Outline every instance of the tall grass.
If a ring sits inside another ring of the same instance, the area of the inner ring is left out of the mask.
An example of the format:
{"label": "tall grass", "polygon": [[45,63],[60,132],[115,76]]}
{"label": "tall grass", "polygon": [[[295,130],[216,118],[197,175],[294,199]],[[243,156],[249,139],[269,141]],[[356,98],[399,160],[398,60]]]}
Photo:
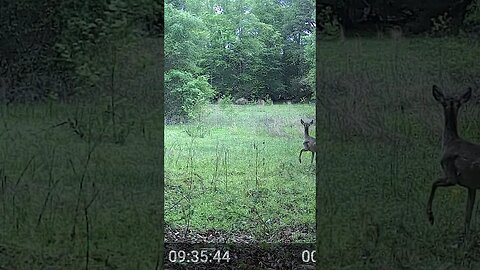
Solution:
{"label": "tall grass", "polygon": [[[160,244],[163,236],[159,231],[162,219],[161,202],[163,195],[160,176],[162,172],[160,150],[163,146],[159,138],[162,129],[161,110],[153,97],[159,97],[158,67],[151,63],[141,70],[126,64],[134,58],[156,57],[158,49],[157,41],[147,41],[138,45],[141,49],[119,56],[118,76],[115,82],[115,113],[108,107],[112,98],[101,94],[104,89],[99,87],[96,97],[90,101],[78,100],[64,103],[52,100],[43,103],[2,105],[0,115],[0,269],[154,269],[159,263]],[[143,73],[133,77],[134,71]]]}
{"label": "tall grass", "polygon": [[187,124],[167,125],[165,131],[165,220],[170,229],[186,234],[190,230],[201,233],[210,230],[214,230],[227,233],[233,238],[240,234],[254,240],[276,242],[313,241],[314,237],[315,202],[314,191],[314,167],[306,157],[301,165],[298,160],[298,155],[303,146],[303,132],[300,118],[314,119],[314,105],[271,105],[261,106],[253,105],[241,106],[227,105],[210,105],[210,113],[193,123]]}
{"label": "tall grass", "polygon": [[[480,68],[476,60],[480,54],[480,48],[477,42],[467,40],[412,38],[392,39],[350,39],[343,42],[324,42],[319,45],[319,57],[318,129],[326,139],[318,142],[320,151],[318,172],[319,208],[317,239],[319,244],[319,261],[327,269],[476,269],[480,264],[477,259],[478,237],[465,249],[457,248],[458,237],[463,227],[465,191],[461,188],[439,189],[433,208],[439,221],[431,228],[426,215],[426,204],[432,183],[440,174],[439,156],[441,149],[440,141],[443,127],[442,110],[432,97],[432,84],[438,84],[449,93],[465,91],[468,85],[478,89],[478,76]],[[462,109],[459,118],[459,129],[462,136],[472,141],[480,142],[479,109],[475,98]]]}

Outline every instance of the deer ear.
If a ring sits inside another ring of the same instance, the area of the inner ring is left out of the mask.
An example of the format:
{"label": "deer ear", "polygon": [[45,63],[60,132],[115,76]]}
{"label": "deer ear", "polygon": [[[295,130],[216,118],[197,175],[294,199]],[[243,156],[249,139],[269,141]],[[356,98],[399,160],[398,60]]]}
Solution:
{"label": "deer ear", "polygon": [[303,126],[304,122],[303,119],[301,119],[301,123]]}
{"label": "deer ear", "polygon": [[439,86],[433,85],[432,88],[432,93],[434,98],[439,102],[443,102],[444,100],[444,96],[438,87]]}
{"label": "deer ear", "polygon": [[462,95],[460,101],[462,104],[465,103],[471,98],[472,94],[472,89],[470,86],[467,91]]}
{"label": "deer ear", "polygon": [[311,126],[314,122],[314,120],[311,120],[310,124]]}

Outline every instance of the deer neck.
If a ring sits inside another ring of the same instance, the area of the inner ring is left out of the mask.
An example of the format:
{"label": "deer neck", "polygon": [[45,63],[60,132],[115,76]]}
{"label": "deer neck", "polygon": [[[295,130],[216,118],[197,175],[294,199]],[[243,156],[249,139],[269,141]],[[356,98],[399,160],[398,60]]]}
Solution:
{"label": "deer neck", "polygon": [[309,129],[310,128],[306,127],[304,129],[304,136],[305,138],[309,138],[310,137],[309,134]]}
{"label": "deer neck", "polygon": [[459,138],[458,132],[457,129],[457,113],[455,110],[451,109],[449,110],[444,110],[445,128],[444,127],[443,140],[443,145],[444,147],[452,141]]}

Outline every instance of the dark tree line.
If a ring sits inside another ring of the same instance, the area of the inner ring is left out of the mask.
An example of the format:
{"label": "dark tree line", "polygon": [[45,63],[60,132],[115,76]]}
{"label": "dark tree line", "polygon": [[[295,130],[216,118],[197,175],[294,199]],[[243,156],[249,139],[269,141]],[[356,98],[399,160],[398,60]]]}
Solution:
{"label": "dark tree line", "polygon": [[[472,0],[427,0],[423,1],[409,0],[394,1],[392,0],[318,0],[317,6],[320,10],[330,7],[338,17],[338,20],[346,32],[362,30],[380,30],[390,26],[400,26],[404,32],[408,33],[417,34],[427,32],[432,29],[432,19],[444,20],[449,29],[449,34],[455,34],[462,29],[471,30],[471,25],[467,25],[465,20],[468,15],[473,16],[478,16],[478,1]],[[317,18],[321,21],[325,21],[325,18]]]}
{"label": "dark tree line", "polygon": [[134,1],[130,0],[95,1],[54,0],[42,1],[31,0],[9,1],[2,0],[0,11],[0,101],[7,103],[19,101],[34,101],[49,98],[66,100],[72,97],[81,95],[95,88],[107,75],[108,69],[105,64],[111,57],[113,50],[119,50],[140,37],[159,36],[163,14],[163,1],[155,0]]}

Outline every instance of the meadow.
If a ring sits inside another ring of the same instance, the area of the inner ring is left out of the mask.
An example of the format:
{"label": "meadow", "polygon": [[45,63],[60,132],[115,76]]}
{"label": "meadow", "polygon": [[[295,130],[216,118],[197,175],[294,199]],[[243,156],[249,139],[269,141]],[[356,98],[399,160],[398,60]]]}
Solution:
{"label": "meadow", "polygon": [[[183,124],[179,123],[165,126],[165,204],[166,242],[183,241],[198,241],[196,234],[203,235],[207,232],[215,231],[229,242],[253,243],[258,241],[275,242],[314,242],[315,232],[315,162],[310,163],[311,153],[303,153],[301,164],[298,159],[299,153],[303,146],[303,127],[299,119],[314,119],[315,108],[314,104],[300,104],[234,105],[230,103],[210,104],[205,113],[193,122]],[[223,238],[211,237],[203,241],[221,242]],[[178,236],[174,238],[167,232],[176,232]],[[315,130],[313,125],[309,134],[314,136]]]}
{"label": "meadow", "polygon": [[426,206],[432,182],[441,176],[440,161],[442,131],[444,123],[442,107],[432,97],[432,85],[436,84],[447,93],[464,93],[470,85],[474,91],[472,99],[460,109],[458,123],[460,136],[480,144],[480,112],[478,95],[480,67],[478,63],[480,52],[478,41],[460,38],[407,38],[396,36],[392,38],[350,38],[343,41],[320,41],[317,45],[317,143],[319,150],[317,180],[318,225],[317,236],[319,265],[324,269],[479,269],[480,243],[478,205],[474,209],[472,221],[472,238],[464,246],[461,241],[464,222],[466,190],[461,187],[438,188],[432,208],[436,218],[435,224],[431,227],[426,214]]}
{"label": "meadow", "polygon": [[[64,101],[49,99],[42,102],[2,104],[0,108],[0,269],[157,269],[161,263],[163,204],[162,169],[162,111],[158,104],[161,69],[152,63],[158,56],[158,40],[147,40],[140,44],[142,49],[119,55],[113,91],[108,95],[102,95],[99,89],[89,98]],[[112,111],[112,102],[116,105]]]}

